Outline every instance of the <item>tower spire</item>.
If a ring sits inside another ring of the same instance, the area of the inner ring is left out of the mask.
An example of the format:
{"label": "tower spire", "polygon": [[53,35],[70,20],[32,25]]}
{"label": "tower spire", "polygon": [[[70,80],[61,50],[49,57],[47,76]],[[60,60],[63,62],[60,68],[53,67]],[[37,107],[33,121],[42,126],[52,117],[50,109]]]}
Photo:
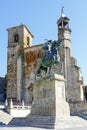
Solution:
{"label": "tower spire", "polygon": [[64,10],[64,6],[62,6],[61,13],[61,17],[65,17]]}

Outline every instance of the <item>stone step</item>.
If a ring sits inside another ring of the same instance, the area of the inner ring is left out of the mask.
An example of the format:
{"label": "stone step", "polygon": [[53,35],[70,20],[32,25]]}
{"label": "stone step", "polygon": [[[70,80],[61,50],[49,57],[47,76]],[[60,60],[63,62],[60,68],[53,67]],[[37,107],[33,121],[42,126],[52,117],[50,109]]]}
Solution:
{"label": "stone step", "polygon": [[25,127],[23,126],[30,127],[35,127],[46,128],[50,128],[48,129],[56,127],[54,128],[67,128],[76,127],[80,127],[87,126],[87,121],[77,116],[73,116],[67,117],[69,116],[60,119],[56,119],[56,121],[54,116],[36,116],[30,115],[26,117],[17,118],[13,118],[12,116],[7,113],[6,113],[4,109],[3,109],[1,110],[0,111],[0,122],[1,126],[5,125],[12,126],[21,126]]}
{"label": "stone step", "polygon": [[71,117],[68,117],[64,119],[57,119],[55,122],[55,117],[49,116],[43,116],[41,117],[37,116],[39,117],[35,116],[30,116],[30,119],[29,117],[23,118],[15,118],[11,121],[10,125],[17,126],[25,126],[29,127],[27,126],[32,127],[32,126],[35,127],[50,128],[54,128],[54,126],[57,128],[63,128],[78,127],[87,126],[87,121],[86,121],[83,119],[76,116],[74,117],[75,116]]}
{"label": "stone step", "polygon": [[6,112],[5,111],[4,109],[0,109],[0,122],[3,124],[7,124],[5,125],[9,124],[9,122],[14,118]]}

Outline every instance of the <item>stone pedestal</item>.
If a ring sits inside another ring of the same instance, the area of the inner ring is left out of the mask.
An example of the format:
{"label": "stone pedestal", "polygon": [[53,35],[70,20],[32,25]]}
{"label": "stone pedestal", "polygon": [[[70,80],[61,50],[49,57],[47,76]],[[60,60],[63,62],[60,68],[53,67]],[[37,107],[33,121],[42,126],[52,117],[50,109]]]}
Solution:
{"label": "stone pedestal", "polygon": [[47,78],[43,80],[39,81],[39,80],[35,82],[34,87],[33,96],[34,94],[34,104],[32,110],[32,114],[36,115],[47,116],[54,116],[57,118],[55,119],[60,118],[61,118],[65,116],[69,116],[70,115],[69,106],[67,102],[65,100],[65,80],[63,76],[61,75],[56,74],[54,75],[49,78]]}

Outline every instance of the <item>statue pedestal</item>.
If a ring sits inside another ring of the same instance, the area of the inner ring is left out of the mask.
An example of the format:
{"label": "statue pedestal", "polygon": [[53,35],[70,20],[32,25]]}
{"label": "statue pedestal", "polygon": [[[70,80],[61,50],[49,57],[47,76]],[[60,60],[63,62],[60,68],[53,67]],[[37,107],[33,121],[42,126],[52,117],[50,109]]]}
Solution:
{"label": "statue pedestal", "polygon": [[56,74],[54,75],[49,78],[47,78],[41,81],[36,81],[34,85],[34,89],[33,93],[34,97],[34,104],[32,110],[32,114],[34,115],[49,116],[54,116],[57,118],[55,119],[60,118],[67,116],[69,116],[70,115],[69,106],[67,102],[65,100],[65,80],[63,76],[61,75]]}

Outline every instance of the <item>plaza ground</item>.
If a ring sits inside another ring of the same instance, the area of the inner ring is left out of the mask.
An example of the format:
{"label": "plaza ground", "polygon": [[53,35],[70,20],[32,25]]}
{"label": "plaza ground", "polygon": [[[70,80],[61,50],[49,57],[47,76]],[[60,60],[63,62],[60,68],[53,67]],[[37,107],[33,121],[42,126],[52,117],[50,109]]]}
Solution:
{"label": "plaza ground", "polygon": [[[54,130],[52,129],[48,129],[40,128],[28,127],[0,127],[0,130],[21,130],[19,129],[24,130]],[[60,129],[54,129],[57,130],[87,130],[87,127],[78,127],[76,128],[72,127],[74,128],[70,128],[64,129],[66,128]]]}

